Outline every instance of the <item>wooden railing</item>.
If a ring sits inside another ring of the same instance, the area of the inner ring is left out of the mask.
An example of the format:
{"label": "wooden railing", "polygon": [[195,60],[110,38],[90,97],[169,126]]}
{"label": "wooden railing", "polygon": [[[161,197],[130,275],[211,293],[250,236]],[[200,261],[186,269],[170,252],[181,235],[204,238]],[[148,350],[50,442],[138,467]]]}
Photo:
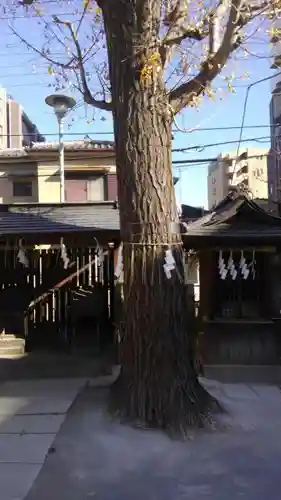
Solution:
{"label": "wooden railing", "polygon": [[[76,271],[71,274],[44,293],[32,301],[29,305],[28,310],[32,309],[37,304],[43,301],[51,295],[62,288],[67,284],[71,282],[76,278],[89,269],[93,266],[95,262],[94,261],[92,262],[87,264],[83,266],[83,267]],[[74,262],[70,264],[71,267],[75,265],[76,263]]]}
{"label": "wooden railing", "polygon": [[[77,282],[82,274],[91,269],[95,265],[95,261],[93,258],[92,262],[88,263],[75,271],[40,295],[30,302],[30,303],[24,314],[24,334],[26,339],[29,337],[30,323],[34,325],[41,322],[37,320],[42,318],[42,310],[44,310],[44,320],[50,325],[48,326],[55,325],[60,329],[64,323],[64,330],[68,320],[68,313],[70,302],[70,292],[77,287]],[[77,262],[72,262],[69,267],[74,267]],[[66,334],[63,334],[64,341],[67,341]]]}

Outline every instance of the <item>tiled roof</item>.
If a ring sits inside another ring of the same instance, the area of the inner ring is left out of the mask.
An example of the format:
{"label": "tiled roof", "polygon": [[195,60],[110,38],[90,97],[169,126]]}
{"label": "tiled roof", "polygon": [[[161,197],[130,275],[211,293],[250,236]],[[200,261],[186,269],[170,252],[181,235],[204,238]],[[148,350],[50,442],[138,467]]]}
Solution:
{"label": "tiled roof", "polygon": [[[29,146],[15,149],[9,148],[0,149],[0,157],[27,157],[29,153],[36,152],[53,151],[57,151],[59,146],[58,140],[51,142],[37,142],[33,143]],[[73,151],[98,150],[105,150],[114,151],[114,141],[102,141],[86,139],[87,140],[69,141],[64,141],[64,147],[66,151]]]}
{"label": "tiled roof", "polygon": [[181,219],[184,220],[197,219],[201,217],[206,214],[207,214],[207,210],[206,210],[202,207],[196,207],[184,204],[182,204],[181,207],[182,211],[181,215]]}
{"label": "tiled roof", "polygon": [[[114,141],[100,141],[85,139],[86,140],[68,141],[64,141],[64,148],[67,150],[78,150],[107,149],[111,150],[114,149]],[[30,148],[26,148],[26,151],[39,151],[54,150],[54,151],[58,149],[59,145],[58,141],[51,142],[36,142],[31,144]]]}
{"label": "tiled roof", "polygon": [[67,233],[91,231],[115,231],[119,232],[119,211],[112,202],[98,202],[100,203],[78,204],[67,204],[63,205],[57,204],[53,204],[13,205],[0,205],[0,235],[25,235],[37,233],[59,233],[63,234]]}
{"label": "tiled roof", "polygon": [[0,149],[0,157],[24,157],[28,156],[28,155],[24,148],[17,149],[7,148],[3,148],[5,149]]}
{"label": "tiled roof", "polygon": [[277,238],[281,239],[281,218],[275,216],[266,211],[244,194],[235,193],[231,193],[209,213],[197,220],[189,224],[183,223],[183,237],[191,242],[191,238],[218,238],[224,242],[229,238],[245,238],[250,241],[263,239],[273,240]]}

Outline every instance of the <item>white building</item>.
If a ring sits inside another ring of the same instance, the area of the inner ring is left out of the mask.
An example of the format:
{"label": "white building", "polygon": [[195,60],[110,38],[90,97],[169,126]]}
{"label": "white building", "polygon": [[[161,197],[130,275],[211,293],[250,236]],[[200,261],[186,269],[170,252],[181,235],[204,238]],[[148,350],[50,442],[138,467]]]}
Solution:
{"label": "white building", "polygon": [[267,169],[267,159],[269,148],[248,148],[240,151],[239,157],[236,161],[236,152],[221,153],[216,160],[209,165],[208,170],[208,209],[212,208],[226,197],[231,186],[245,186],[254,198],[268,198]]}

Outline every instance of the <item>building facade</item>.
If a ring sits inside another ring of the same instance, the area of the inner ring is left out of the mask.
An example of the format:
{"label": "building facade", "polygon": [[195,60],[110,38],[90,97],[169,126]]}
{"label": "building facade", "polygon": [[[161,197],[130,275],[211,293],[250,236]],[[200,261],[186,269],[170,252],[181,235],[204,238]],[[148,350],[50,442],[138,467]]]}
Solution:
{"label": "building facade", "polygon": [[271,40],[272,44],[272,63],[271,68],[273,71],[271,82],[270,118],[271,142],[271,146],[268,158],[268,197],[270,206],[272,210],[277,211],[281,213],[281,140],[281,77],[280,73],[281,63],[281,41],[280,37],[281,31],[281,22],[280,19],[275,21],[273,32],[274,34]]}
{"label": "building facade", "polygon": [[231,186],[244,186],[251,193],[253,198],[268,198],[267,169],[267,164],[268,148],[249,148],[241,150],[238,160],[236,160],[236,152],[223,153],[219,155],[217,159],[208,166],[208,206],[210,210],[226,197]]}
{"label": "building facade", "polygon": [[[10,204],[15,203],[60,203],[60,179],[58,142],[46,142],[44,143],[35,143],[30,147],[15,149],[0,149],[0,203]],[[99,201],[115,201],[117,197],[117,185],[114,144],[110,141],[73,141],[65,143],[65,203],[83,203]]]}
{"label": "building facade", "polygon": [[16,149],[24,146],[28,146],[33,142],[44,142],[44,137],[39,132],[35,124],[33,124],[24,111],[21,105],[16,102],[11,96],[7,96],[6,90],[0,87],[0,148],[12,148]]}

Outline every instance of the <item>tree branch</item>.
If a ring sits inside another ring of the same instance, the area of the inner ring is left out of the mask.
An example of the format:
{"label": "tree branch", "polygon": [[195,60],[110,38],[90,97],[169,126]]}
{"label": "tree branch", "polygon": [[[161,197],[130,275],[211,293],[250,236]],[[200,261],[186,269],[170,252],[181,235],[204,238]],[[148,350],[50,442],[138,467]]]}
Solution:
{"label": "tree branch", "polygon": [[68,70],[73,69],[73,63],[75,59],[74,57],[70,59],[71,60],[66,63],[60,63],[60,62],[53,59],[46,53],[45,52],[38,49],[31,44],[26,40],[15,30],[11,24],[9,24],[9,26],[14,35],[18,37],[21,42],[25,44],[28,48],[35,52],[51,64],[55,66],[61,67],[63,69]]}
{"label": "tree branch", "polygon": [[162,64],[164,65],[170,52],[172,47],[176,45],[180,45],[183,40],[188,39],[199,41],[203,40],[207,36],[209,32],[207,20],[207,16],[200,24],[199,26],[188,25],[185,23],[187,16],[187,12],[188,8],[186,0],[177,0],[176,4],[171,12],[168,11],[164,19],[164,25],[168,27],[168,30],[161,43],[159,51],[162,59]]}
{"label": "tree branch", "polygon": [[[240,26],[238,22],[244,1],[242,0],[232,0],[228,20],[223,39],[219,47],[215,53],[210,55],[202,65],[201,70],[197,76],[193,79],[180,85],[175,89],[170,92],[170,102],[174,115],[182,109],[188,105],[193,99],[203,93],[210,82],[220,73],[232,52],[237,49],[241,42],[238,34]],[[225,5],[228,0],[224,0]]]}
{"label": "tree branch", "polygon": [[81,79],[82,89],[82,93],[84,100],[87,104],[91,105],[99,109],[108,111],[112,111],[112,104],[108,102],[95,99],[90,90],[88,85],[87,80],[84,64],[82,51],[78,40],[77,35],[73,28],[72,23],[68,21],[64,21],[60,20],[57,16],[52,16],[55,23],[63,25],[67,27],[69,31],[77,52],[77,61],[80,73]]}
{"label": "tree branch", "polygon": [[164,20],[164,25],[169,26],[168,32],[164,37],[160,48],[160,52],[163,65],[165,63],[172,46],[179,45],[186,39],[201,41],[209,36],[209,51],[211,55],[215,50],[217,33],[218,31],[218,24],[229,7],[229,3],[224,0],[219,0],[218,5],[214,8],[210,8],[198,25],[184,25],[187,17],[188,6],[185,0],[178,0],[172,12],[169,13]]}

